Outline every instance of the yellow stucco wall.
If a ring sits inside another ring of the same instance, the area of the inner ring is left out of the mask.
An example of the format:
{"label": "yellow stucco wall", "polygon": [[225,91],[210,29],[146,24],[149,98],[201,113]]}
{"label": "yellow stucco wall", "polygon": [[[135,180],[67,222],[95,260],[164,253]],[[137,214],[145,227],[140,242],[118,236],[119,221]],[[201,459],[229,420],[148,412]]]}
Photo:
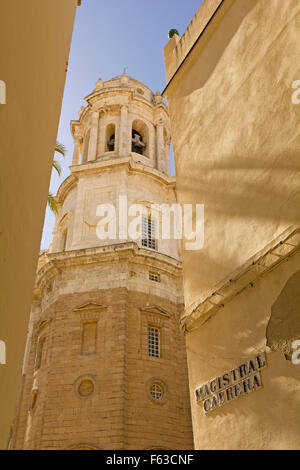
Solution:
{"label": "yellow stucco wall", "polygon": [[299,162],[300,106],[292,104],[292,83],[300,77],[299,53],[300,5],[296,0],[280,1],[246,0],[242,2],[227,0],[219,11],[165,92],[169,105],[177,180],[177,190],[181,203],[197,202],[205,204],[205,248],[198,252],[184,252],[186,279],[186,304],[190,304],[198,299],[201,285],[201,295],[208,293],[213,285],[218,282],[283,231],[287,227],[299,219]]}
{"label": "yellow stucco wall", "polygon": [[[300,267],[299,253],[289,261],[283,263],[275,270],[237,296],[216,315],[199,328],[186,335],[195,448],[200,449],[300,449],[300,365],[295,365],[279,351],[273,351],[267,345],[267,329],[271,316],[273,307],[289,279]],[[206,414],[202,411],[202,403],[196,404],[195,389],[207,381],[223,374],[259,353],[266,351],[267,367],[261,371],[263,388],[252,392]],[[294,302],[294,297],[285,297],[286,313]],[[283,317],[285,322],[289,322],[289,318]],[[294,324],[295,329],[300,327],[298,320],[298,325]]]}
{"label": "yellow stucco wall", "polygon": [[[205,0],[182,39],[174,37],[164,49],[168,85],[163,95],[168,99],[176,170],[178,199],[182,203],[203,203],[205,207],[204,246],[200,251],[183,251],[184,284],[187,313],[203,301],[235,271],[292,225],[300,222],[299,162],[300,106],[292,103],[293,83],[300,78],[299,54],[300,6],[296,0],[242,0]],[[283,352],[269,350],[267,346],[266,329],[273,305],[287,281],[300,268],[299,259],[295,255],[287,264],[283,263],[225,305],[223,309],[203,325],[186,336],[190,379],[195,446],[199,448],[300,448],[299,407],[299,379],[300,367],[285,359]],[[268,367],[262,371],[263,388],[246,397],[237,400],[205,416],[195,401],[194,389],[206,381],[226,372],[257,352],[267,351]],[[288,302],[297,302],[292,295]],[[295,330],[300,326],[294,319]]]}
{"label": "yellow stucco wall", "polygon": [[30,0],[25,2],[17,0],[11,0],[1,5],[0,26],[0,79],[6,83],[7,93],[6,104],[0,106],[0,127],[1,195],[0,200],[1,226],[0,231],[1,257],[0,280],[1,288],[0,321],[0,339],[6,342],[6,365],[0,365],[0,449],[6,446],[10,425],[14,416],[23,356],[38,254],[46,203],[60,110],[77,0]]}

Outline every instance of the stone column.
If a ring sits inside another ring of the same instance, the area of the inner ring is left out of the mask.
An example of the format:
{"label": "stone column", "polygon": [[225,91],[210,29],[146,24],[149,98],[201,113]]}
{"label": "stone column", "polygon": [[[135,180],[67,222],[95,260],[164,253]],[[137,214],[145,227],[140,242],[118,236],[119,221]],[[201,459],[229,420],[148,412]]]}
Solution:
{"label": "stone column", "polygon": [[80,152],[80,145],[81,139],[80,137],[75,135],[74,140],[74,149],[73,154],[72,165],[77,165],[79,164]]}
{"label": "stone column", "polygon": [[88,156],[87,161],[92,161],[96,159],[97,155],[97,149],[98,133],[99,117],[99,113],[97,112],[93,112],[92,114],[92,118],[90,136],[88,151]]}
{"label": "stone column", "polygon": [[157,168],[160,171],[165,172],[165,156],[164,135],[164,127],[163,122],[159,122],[156,126],[156,154],[157,162],[156,160]]}
{"label": "stone column", "polygon": [[127,106],[121,106],[120,120],[119,137],[119,155],[122,156],[126,156],[128,152],[127,150],[128,148],[128,142],[127,142],[129,138],[127,130],[128,118],[128,110]]}
{"label": "stone column", "polygon": [[168,138],[168,145],[164,145],[164,157],[165,165],[164,170],[167,176],[169,176],[171,175],[170,166],[170,154],[169,156],[170,150],[170,141]]}

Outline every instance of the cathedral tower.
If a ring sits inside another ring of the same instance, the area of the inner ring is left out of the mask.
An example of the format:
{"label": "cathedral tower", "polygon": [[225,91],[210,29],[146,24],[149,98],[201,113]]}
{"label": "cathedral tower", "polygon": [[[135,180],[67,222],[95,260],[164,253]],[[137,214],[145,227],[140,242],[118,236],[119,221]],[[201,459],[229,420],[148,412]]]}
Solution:
{"label": "cathedral tower", "polygon": [[[160,94],[155,94],[143,84],[124,74],[105,82],[99,79],[93,92],[86,99],[88,105],[80,110],[78,120],[71,122],[74,150],[70,176],[60,186],[57,197],[59,207],[51,245],[40,257],[24,362],[19,404],[10,445],[14,449],[192,449],[192,434],[184,337],[178,328],[183,306],[182,271],[179,240],[160,238],[161,204],[171,205],[176,202],[174,177],[170,176],[169,152],[170,136],[168,112]],[[142,206],[144,211],[140,215],[140,238],[131,235],[127,213]],[[102,235],[112,229],[110,238]]]}

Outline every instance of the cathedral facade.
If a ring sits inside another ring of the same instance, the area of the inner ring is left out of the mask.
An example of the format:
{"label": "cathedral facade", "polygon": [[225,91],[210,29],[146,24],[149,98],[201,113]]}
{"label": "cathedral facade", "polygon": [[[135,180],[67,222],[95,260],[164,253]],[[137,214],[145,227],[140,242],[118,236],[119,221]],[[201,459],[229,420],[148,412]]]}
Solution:
{"label": "cathedral facade", "polygon": [[[19,401],[9,448],[18,449],[192,449],[193,443],[185,345],[184,337],[179,327],[179,320],[184,308],[180,243],[178,239],[164,239],[158,235],[161,216],[160,205],[176,203],[175,178],[170,175],[169,151],[170,137],[168,111],[159,93],[154,94],[143,84],[124,74],[106,82],[98,81],[94,90],[86,99],[88,105],[80,110],[78,120],[70,122],[74,142],[74,151],[70,175],[61,185],[57,194],[58,208],[52,243],[40,256],[24,361]],[[127,229],[127,214],[132,208],[144,210],[140,215],[140,238],[132,238]],[[112,228],[112,235],[105,238],[108,228]],[[115,212],[106,215],[102,207]]]}

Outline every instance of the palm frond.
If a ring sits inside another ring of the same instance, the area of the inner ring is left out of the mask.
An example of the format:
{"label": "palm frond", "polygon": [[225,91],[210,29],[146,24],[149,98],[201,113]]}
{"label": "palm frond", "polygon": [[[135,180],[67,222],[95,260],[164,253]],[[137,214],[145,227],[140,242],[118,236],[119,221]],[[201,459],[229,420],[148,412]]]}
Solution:
{"label": "palm frond", "polygon": [[49,207],[52,212],[57,213],[58,209],[58,205],[57,201],[55,197],[52,193],[49,192],[48,195],[48,200],[47,202]]}
{"label": "palm frond", "polygon": [[65,146],[59,142],[57,140],[55,148],[55,152],[56,152],[60,153],[64,158],[65,156],[67,151]]}
{"label": "palm frond", "polygon": [[[47,203],[51,211],[55,213],[55,215],[58,211],[58,203],[56,198],[50,191],[48,194],[48,198]],[[61,153],[60,154],[64,157],[66,154],[66,150],[65,146],[57,141],[56,144],[55,148],[55,152]],[[52,163],[52,167],[56,170],[59,176],[61,175],[61,167],[60,163],[56,160],[54,159]]]}
{"label": "palm frond", "polygon": [[57,172],[60,177],[61,174],[61,167],[60,163],[56,160],[53,160],[52,167],[53,165],[53,167]]}

